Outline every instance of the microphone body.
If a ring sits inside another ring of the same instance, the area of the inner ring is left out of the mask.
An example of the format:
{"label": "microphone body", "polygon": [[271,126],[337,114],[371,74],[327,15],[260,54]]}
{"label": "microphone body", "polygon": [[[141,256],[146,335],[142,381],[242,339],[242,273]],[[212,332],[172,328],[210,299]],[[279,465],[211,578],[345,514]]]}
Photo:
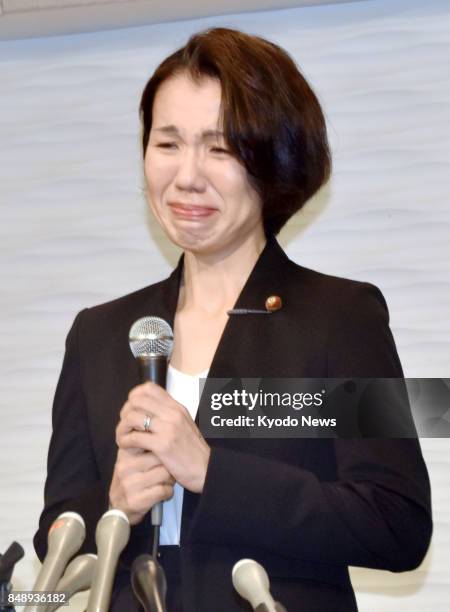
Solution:
{"label": "microphone body", "polygon": [[96,528],[97,560],[92,581],[92,584],[88,600],[87,612],[107,612],[109,607],[113,583],[118,560],[121,553],[128,541],[130,533],[130,526],[126,514],[119,510],[115,509],[106,512],[99,521]]}
{"label": "microphone body", "polygon": [[[141,383],[149,381],[157,384],[165,389],[166,387],[168,360],[168,356],[137,356]],[[161,526],[163,517],[163,502],[159,502],[151,508],[151,521],[153,526]]]}
{"label": "microphone body", "polygon": [[254,612],[287,612],[280,603],[275,602],[270,593],[270,585],[267,573],[263,566],[251,559],[242,559],[234,565],[232,572],[232,581],[235,588],[239,595],[251,603]]}
{"label": "microphone body", "polygon": [[149,381],[155,383],[164,388],[166,388],[166,384],[168,363],[168,356],[138,356],[137,358],[141,383]]}
{"label": "microphone body", "polygon": [[[90,588],[97,560],[97,555],[89,553],[84,555],[79,556],[72,560],[67,567],[62,577],[59,581],[56,588],[56,592],[66,592],[68,600],[76,593],[86,590]],[[45,612],[53,612],[59,608],[62,604],[56,603],[48,605]]]}
{"label": "microphone body", "polygon": [[[68,562],[75,553],[80,549],[85,537],[85,525],[83,519],[79,514],[72,512],[65,512],[56,519],[50,528],[48,536],[48,550],[42,566],[35,583],[33,587],[33,591],[54,591],[59,580]],[[24,608],[24,612],[42,612],[42,606],[29,605]]]}
{"label": "microphone body", "polygon": [[141,555],[134,560],[132,567],[131,580],[133,591],[146,612],[167,612],[165,602],[167,590],[167,585],[164,571],[160,564],[154,559],[148,555]]}
{"label": "microphone body", "polygon": [[[158,317],[149,316],[137,320],[132,326],[129,333],[129,338],[130,348],[134,356],[138,362],[141,383],[149,381],[155,383],[166,389],[166,383],[168,362],[173,346],[173,333],[169,324],[164,320]],[[152,526],[161,526],[163,515],[163,505],[160,501],[152,507],[151,514]]]}
{"label": "microphone body", "polygon": [[[266,604],[260,604],[253,610],[256,612],[270,612],[270,611]],[[275,602],[275,611],[278,612],[287,612],[285,608],[278,602]]]}

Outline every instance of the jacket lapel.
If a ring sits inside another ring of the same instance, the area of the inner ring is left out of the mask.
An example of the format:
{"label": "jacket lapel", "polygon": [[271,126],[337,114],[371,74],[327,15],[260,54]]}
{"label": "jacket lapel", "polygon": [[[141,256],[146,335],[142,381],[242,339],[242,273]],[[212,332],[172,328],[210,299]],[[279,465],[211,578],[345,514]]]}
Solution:
{"label": "jacket lapel", "polygon": [[[284,306],[279,310],[272,313],[259,312],[243,314],[231,314],[218,345],[211,365],[208,378],[260,377],[269,374],[274,375],[274,365],[276,361],[271,352],[271,341],[278,333],[280,326],[285,319],[286,312]],[[264,311],[267,298],[274,295],[283,299],[283,288],[287,265],[290,261],[274,238],[269,238],[237,300],[233,310],[247,310]]]}
{"label": "jacket lapel", "polygon": [[[269,360],[272,376],[274,363],[273,358],[268,358],[269,346],[261,346],[262,352],[258,351],[259,359],[249,362],[249,352],[251,344],[251,355],[255,356],[255,341],[267,339],[267,334],[279,328],[280,319],[285,319],[285,306],[280,310],[270,314],[260,313],[238,314],[230,315],[219,342],[211,364],[208,377],[262,376],[261,363]],[[260,255],[235,304],[233,309],[265,310],[266,299],[272,295],[278,295],[283,301],[283,287],[285,287],[287,270],[291,262],[283,251],[274,237],[270,237]],[[181,256],[177,266],[169,278],[152,287],[151,304],[141,304],[141,313],[134,313],[134,317],[150,315],[158,316],[166,320],[173,329],[180,283],[182,277],[184,256]]]}

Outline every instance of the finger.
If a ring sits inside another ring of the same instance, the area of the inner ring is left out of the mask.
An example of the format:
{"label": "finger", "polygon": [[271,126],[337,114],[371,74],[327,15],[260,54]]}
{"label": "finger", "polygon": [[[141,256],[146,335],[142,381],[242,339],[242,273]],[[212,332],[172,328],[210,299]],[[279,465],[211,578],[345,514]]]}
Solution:
{"label": "finger", "polygon": [[150,416],[152,419],[156,417],[163,422],[170,423],[176,427],[183,427],[188,426],[196,430],[197,428],[187,408],[169,397],[169,402],[162,404],[152,402],[145,398],[141,398],[142,400],[137,400],[136,404],[132,404],[126,416],[127,423],[139,424],[134,428],[142,432],[145,416]]}
{"label": "finger", "polygon": [[155,433],[151,431],[147,432],[139,432],[135,430],[131,430],[129,431],[117,436],[117,443],[120,449],[127,450],[135,448],[141,449],[144,451],[153,451],[155,440]]}
{"label": "finger", "polygon": [[154,404],[148,396],[141,396],[137,396],[132,400],[127,400],[123,406],[119,414],[120,420],[125,420],[134,412],[139,412],[144,415],[150,413]]}
{"label": "finger", "polygon": [[116,462],[117,463],[123,460],[127,460],[123,458],[125,458],[133,456],[138,456],[143,454],[147,452],[145,450],[137,448],[133,448],[123,449],[119,447],[118,450]]}
{"label": "finger", "polygon": [[128,400],[131,401],[138,397],[149,397],[157,399],[161,399],[161,398],[166,392],[161,386],[154,383],[150,381],[145,382],[133,388],[128,395]]}
{"label": "finger", "polygon": [[[170,437],[168,439],[177,438],[185,432],[192,430],[198,438],[199,436],[199,430],[190,416],[188,417],[180,411],[164,411],[159,415],[144,413],[138,410],[131,410],[118,424],[116,430],[116,443],[121,448],[132,448],[133,443],[138,444],[137,448],[149,450],[153,450],[153,446],[148,446],[149,441],[141,437],[129,437],[133,433],[142,433],[146,435],[150,433],[162,433],[163,431]],[[150,423],[145,430],[144,424],[147,417],[150,417]]]}
{"label": "finger", "polygon": [[162,483],[150,488],[131,490],[133,491],[127,491],[123,496],[122,504],[125,508],[126,513],[133,516],[146,514],[156,503],[170,499],[173,495],[173,488],[170,484]]}
{"label": "finger", "polygon": [[155,419],[149,432],[141,432],[133,430],[125,434],[118,439],[119,448],[128,449],[139,448],[154,453],[164,465],[168,456],[175,454],[186,438],[186,431],[176,427],[170,423]]}
{"label": "finger", "polygon": [[146,472],[158,466],[162,465],[157,456],[153,453],[146,451],[142,451],[136,454],[133,449],[127,450],[119,449],[118,458],[116,464],[116,470],[121,478],[123,478],[135,472]]}
{"label": "finger", "polygon": [[173,487],[175,482],[172,476],[168,473],[166,469],[161,466],[144,473],[136,473],[132,474],[122,482],[120,484],[123,493],[123,497],[133,510],[138,510],[138,508],[133,506],[132,500],[139,498],[140,494],[147,491],[148,492],[158,486]]}
{"label": "finger", "polygon": [[150,429],[151,427],[151,423],[154,418],[152,414],[143,412],[139,410],[132,410],[127,413],[125,417],[120,420],[116,428],[116,440],[126,434],[133,430],[144,432],[148,431],[149,425],[147,425],[147,430],[145,427],[146,422],[149,417],[150,419]]}
{"label": "finger", "polygon": [[157,415],[163,417],[169,415],[173,412],[178,412],[191,418],[187,408],[172,398],[165,389],[154,383],[148,382],[136,388],[129,394],[128,402],[131,408]]}
{"label": "finger", "polygon": [[136,448],[146,451],[153,451],[155,440],[149,438],[155,434],[162,435],[168,435],[172,439],[175,428],[170,423],[164,422],[160,419],[154,416],[150,416],[150,428],[144,431],[143,422],[145,417],[138,414],[130,415],[127,420],[119,423],[116,429],[116,442],[119,448],[126,450]]}
{"label": "finger", "polygon": [[174,491],[173,486],[166,484],[160,484],[153,487],[137,491],[128,498],[127,502],[134,511],[146,512],[156,504],[162,501],[166,501],[172,498]]}
{"label": "finger", "polygon": [[161,387],[153,383],[147,382],[133,388],[129,393],[127,400],[124,404],[120,412],[120,419],[125,418],[129,411],[139,407],[146,412],[149,407],[149,401],[164,401],[165,395],[171,400],[171,396]]}

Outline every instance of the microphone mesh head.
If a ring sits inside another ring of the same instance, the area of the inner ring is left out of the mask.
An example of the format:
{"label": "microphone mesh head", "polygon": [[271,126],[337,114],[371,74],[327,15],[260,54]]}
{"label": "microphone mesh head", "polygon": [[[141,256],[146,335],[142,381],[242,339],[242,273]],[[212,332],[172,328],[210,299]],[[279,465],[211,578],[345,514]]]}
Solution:
{"label": "microphone mesh head", "polygon": [[169,324],[164,320],[155,316],[148,316],[139,319],[133,323],[129,333],[129,342],[131,351],[135,358],[142,357],[169,357],[172,351],[173,345],[173,333]]}

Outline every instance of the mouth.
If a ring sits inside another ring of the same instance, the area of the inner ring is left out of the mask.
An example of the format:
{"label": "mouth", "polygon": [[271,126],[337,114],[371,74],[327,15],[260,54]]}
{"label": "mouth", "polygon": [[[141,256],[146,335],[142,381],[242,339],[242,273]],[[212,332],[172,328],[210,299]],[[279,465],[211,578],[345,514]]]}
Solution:
{"label": "mouth", "polygon": [[178,202],[169,202],[168,204],[174,215],[179,218],[184,219],[202,219],[208,217],[217,212],[217,208],[206,205],[193,204]]}

